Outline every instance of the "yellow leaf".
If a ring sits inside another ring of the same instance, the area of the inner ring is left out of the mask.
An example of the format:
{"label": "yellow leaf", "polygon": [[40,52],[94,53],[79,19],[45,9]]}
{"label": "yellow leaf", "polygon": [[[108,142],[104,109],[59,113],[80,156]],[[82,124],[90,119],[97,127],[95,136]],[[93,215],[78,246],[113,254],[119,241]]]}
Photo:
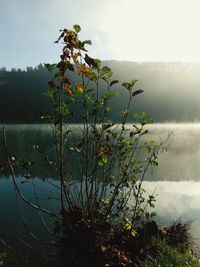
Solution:
{"label": "yellow leaf", "polygon": [[86,75],[87,77],[87,78],[91,79],[93,76],[94,75],[91,68],[84,66],[79,64],[77,67],[78,69],[78,74],[82,73]]}
{"label": "yellow leaf", "polygon": [[57,78],[61,81],[64,81],[66,77],[64,76],[66,75],[62,74]]}
{"label": "yellow leaf", "polygon": [[109,199],[105,198],[102,198],[102,203],[106,205],[109,205]]}
{"label": "yellow leaf", "polygon": [[76,89],[81,93],[83,93],[84,89],[83,85],[79,83],[76,84]]}
{"label": "yellow leaf", "polygon": [[132,229],[132,225],[129,223],[125,223],[124,225],[124,229],[127,230],[131,230]]}
{"label": "yellow leaf", "polygon": [[72,55],[73,60],[76,65],[78,63],[78,59],[79,53],[76,53]]}
{"label": "yellow leaf", "polygon": [[71,88],[70,84],[66,83],[67,84],[63,84],[63,89],[66,90],[69,95],[73,95],[74,93]]}

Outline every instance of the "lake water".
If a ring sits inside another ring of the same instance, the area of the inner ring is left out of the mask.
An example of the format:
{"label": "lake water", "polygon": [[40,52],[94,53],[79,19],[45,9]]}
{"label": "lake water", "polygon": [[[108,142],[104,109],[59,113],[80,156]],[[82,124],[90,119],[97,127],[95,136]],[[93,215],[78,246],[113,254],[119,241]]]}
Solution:
{"label": "lake water", "polygon": [[[144,186],[150,194],[156,189],[157,198],[155,212],[157,213],[156,220],[162,225],[168,225],[179,219],[183,221],[192,221],[192,233],[196,241],[200,244],[200,144],[200,124],[196,123],[192,124],[169,124],[157,124],[148,126],[150,139],[165,140],[166,151],[163,151],[158,158],[159,166],[153,172],[148,174]],[[56,197],[58,193],[56,187],[57,181],[54,167],[49,168],[45,159],[44,153],[32,153],[31,149],[36,144],[43,150],[51,153],[52,138],[50,136],[50,128],[46,125],[6,125],[7,132],[8,144],[10,154],[16,158],[23,158],[35,163],[31,174],[34,179],[26,179],[24,176],[28,175],[27,170],[16,169],[16,176],[21,189],[27,198],[36,198],[35,191],[40,197],[40,203],[50,209],[54,209],[58,208]],[[8,244],[21,244],[24,242],[31,242],[24,227],[16,199],[11,177],[8,171],[1,169],[1,167],[5,162],[5,152],[2,144],[3,140],[1,135],[0,139],[0,238],[6,240]],[[23,203],[21,203],[25,215],[26,221],[32,231],[43,240],[48,239],[49,237],[46,230],[41,228],[41,218],[38,213],[33,211]],[[0,244],[0,247],[4,245]]]}

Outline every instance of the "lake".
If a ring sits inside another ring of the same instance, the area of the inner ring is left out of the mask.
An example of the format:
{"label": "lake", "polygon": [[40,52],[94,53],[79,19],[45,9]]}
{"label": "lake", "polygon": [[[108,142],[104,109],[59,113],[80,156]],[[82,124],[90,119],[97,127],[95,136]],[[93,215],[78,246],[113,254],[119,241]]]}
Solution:
{"label": "lake", "polygon": [[[154,169],[153,173],[149,172],[144,183],[144,186],[150,194],[156,190],[156,203],[155,212],[157,213],[156,220],[162,225],[168,225],[179,219],[192,222],[192,233],[196,242],[200,244],[200,143],[200,124],[196,123],[180,124],[167,123],[163,124],[156,124],[147,126],[149,130],[148,139],[165,140],[165,148],[163,152],[159,154],[158,161],[159,165]],[[54,166],[49,167],[45,154],[47,151],[51,156],[51,146],[53,142],[51,134],[51,128],[47,125],[6,125],[9,154],[15,158],[19,158],[30,161],[33,166],[31,170],[26,165],[23,171],[16,167],[16,174],[18,183],[25,196],[30,199],[39,199],[40,204],[52,210],[60,208],[56,200],[58,193],[56,186],[58,182]],[[11,245],[18,245],[31,242],[26,231],[22,221],[11,177],[8,170],[1,168],[6,161],[2,136],[0,138],[0,208],[1,213],[0,218],[0,237]],[[28,225],[30,230],[42,239],[48,240],[50,236],[45,229],[45,227],[41,228],[41,217],[24,203],[20,201]],[[40,147],[40,151],[33,151],[36,146]],[[47,220],[50,227],[52,221]],[[72,127],[79,127],[79,124]],[[5,245],[0,243],[0,247]],[[28,176],[31,171],[31,177]]]}

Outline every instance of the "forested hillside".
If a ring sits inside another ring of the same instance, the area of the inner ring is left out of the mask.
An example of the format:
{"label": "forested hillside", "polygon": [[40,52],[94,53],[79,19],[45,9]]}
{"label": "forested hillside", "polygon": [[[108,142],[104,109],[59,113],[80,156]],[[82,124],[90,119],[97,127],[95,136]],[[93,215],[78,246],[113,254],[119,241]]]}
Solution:
{"label": "forested hillside", "polygon": [[42,65],[40,65],[34,69],[30,67],[27,67],[26,71],[12,69],[11,71],[6,71],[5,69],[1,69],[0,74],[0,123],[26,123],[39,122],[40,120],[42,110],[44,112],[48,110],[48,102],[46,98],[42,95],[46,88],[48,88],[47,82],[49,78],[49,74]]}
{"label": "forested hillside", "polygon": [[[133,102],[132,110],[138,112],[145,111],[158,122],[169,121],[200,121],[200,100],[197,96],[200,89],[200,64],[187,63],[141,63],[113,61],[102,62],[113,69],[115,75],[112,79],[117,79],[121,82],[137,79],[139,80],[135,88],[145,90],[142,95],[137,96],[137,101]],[[7,71],[3,66],[0,70],[0,123],[34,123],[43,122],[40,118],[42,114],[48,111],[49,107],[49,100],[42,94],[47,90],[48,86],[47,82],[50,78],[50,75],[41,63],[37,68],[27,67],[26,70],[14,69]],[[111,113],[112,119],[117,119],[120,111],[126,101],[127,93],[119,84],[113,89],[121,93],[112,104],[112,112]],[[81,117],[76,117],[73,122],[81,122]],[[73,72],[69,72],[70,79],[74,79]],[[101,90],[103,90],[104,85],[101,83]]]}

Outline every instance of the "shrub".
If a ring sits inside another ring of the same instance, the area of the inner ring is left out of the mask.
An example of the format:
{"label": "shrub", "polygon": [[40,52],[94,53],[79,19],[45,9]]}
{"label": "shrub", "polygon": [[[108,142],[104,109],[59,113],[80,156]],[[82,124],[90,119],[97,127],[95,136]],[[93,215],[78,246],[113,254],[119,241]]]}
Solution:
{"label": "shrub", "polygon": [[[43,119],[47,119],[51,124],[55,139],[53,146],[57,155],[57,159],[54,165],[58,172],[60,181],[59,192],[60,209],[55,213],[32,203],[24,197],[16,182],[11,160],[8,161],[13,177],[14,184],[20,197],[34,208],[46,213],[56,218],[53,231],[54,235],[61,234],[64,245],[70,248],[72,260],[82,255],[94,247],[94,254],[98,245],[96,241],[100,242],[101,233],[106,229],[113,230],[113,225],[120,226],[131,235],[135,235],[135,228],[142,223],[148,222],[154,214],[148,209],[154,207],[155,197],[145,192],[142,185],[148,169],[157,165],[157,155],[161,147],[152,140],[147,140],[148,131],[145,126],[153,121],[144,113],[131,113],[130,108],[137,96],[143,92],[140,88],[136,90],[137,80],[122,83],[121,85],[128,97],[127,105],[121,113],[121,117],[114,121],[109,120],[109,114],[111,110],[110,103],[119,96],[114,86],[120,82],[112,78],[112,70],[98,59],[90,57],[85,46],[91,44],[90,40],[81,41],[78,36],[81,29],[79,25],[74,25],[73,30],[63,29],[56,43],[64,44],[60,60],[57,64],[44,64],[52,75],[52,79],[48,81],[49,88],[45,95],[51,100],[52,106],[51,112],[42,116]],[[82,124],[76,127],[72,123],[76,120],[77,116],[81,118]],[[68,75],[76,72],[76,76]],[[79,110],[77,115],[77,106]]]}
{"label": "shrub", "polygon": [[[48,82],[50,87],[46,94],[52,100],[52,112],[44,116],[52,123],[55,136],[55,146],[58,158],[57,163],[60,179],[60,191],[61,213],[63,218],[69,218],[68,214],[78,210],[80,217],[91,219],[91,226],[95,225],[95,217],[103,216],[106,221],[115,222],[117,217],[121,220],[129,219],[131,225],[152,216],[146,209],[153,206],[155,199],[152,194],[145,200],[142,184],[148,168],[157,165],[157,154],[160,147],[152,141],[148,142],[144,137],[149,131],[144,126],[153,121],[147,118],[145,113],[139,114],[130,112],[129,109],[135,97],[144,91],[134,89],[137,81],[123,82],[124,93],[128,95],[128,102],[118,121],[114,122],[108,119],[108,115],[111,110],[109,102],[119,94],[113,89],[118,80],[112,80],[112,71],[108,66],[104,66],[100,60],[89,57],[85,45],[91,45],[91,40],[79,41],[78,34],[81,29],[79,25],[74,25],[74,30],[63,29],[56,43],[63,41],[64,46],[62,50],[61,59],[57,64],[46,64],[47,69],[53,73],[54,78]],[[78,130],[70,124],[75,116],[74,112],[74,106],[78,106],[80,110],[78,115],[82,117],[82,124]],[[77,72],[79,81],[69,80],[69,72]],[[132,124],[126,125],[128,119],[132,120]],[[100,91],[100,83],[105,88]]]}

